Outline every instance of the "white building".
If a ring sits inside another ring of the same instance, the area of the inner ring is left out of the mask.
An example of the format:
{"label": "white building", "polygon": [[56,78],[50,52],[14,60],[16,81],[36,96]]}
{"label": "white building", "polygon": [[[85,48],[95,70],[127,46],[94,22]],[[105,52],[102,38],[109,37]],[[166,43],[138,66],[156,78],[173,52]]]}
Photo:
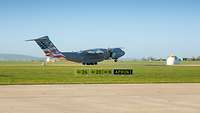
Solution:
{"label": "white building", "polygon": [[172,54],[173,55],[171,55],[167,58],[166,65],[172,65],[179,64],[180,63],[180,59],[176,56]]}

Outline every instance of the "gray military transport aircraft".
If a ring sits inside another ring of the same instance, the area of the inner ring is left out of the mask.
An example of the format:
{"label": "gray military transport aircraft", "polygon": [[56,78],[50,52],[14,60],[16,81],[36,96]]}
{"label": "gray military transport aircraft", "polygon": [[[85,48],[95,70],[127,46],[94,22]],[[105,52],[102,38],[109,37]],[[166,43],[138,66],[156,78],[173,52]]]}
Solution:
{"label": "gray military transport aircraft", "polygon": [[97,65],[97,63],[105,60],[114,59],[115,62],[117,62],[119,58],[125,55],[125,53],[121,48],[117,48],[101,49],[103,48],[95,49],[91,49],[78,52],[60,52],[55,46],[49,39],[48,36],[44,36],[36,39],[26,40],[29,41],[35,41],[44,52],[47,57],[54,58],[65,58],[67,60],[79,63],[82,63],[84,65]]}

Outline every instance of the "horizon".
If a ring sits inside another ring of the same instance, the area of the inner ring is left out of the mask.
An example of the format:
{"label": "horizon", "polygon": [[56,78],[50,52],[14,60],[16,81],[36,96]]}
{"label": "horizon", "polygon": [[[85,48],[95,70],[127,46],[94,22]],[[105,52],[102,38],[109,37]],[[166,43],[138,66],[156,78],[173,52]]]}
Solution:
{"label": "horizon", "polygon": [[[150,56],[146,56],[138,58],[128,57],[123,57],[119,59],[123,60],[148,60],[152,58],[155,60],[161,59],[165,59],[165,60],[171,55],[169,55],[165,57]],[[2,54],[4,58],[6,56],[4,55],[9,56],[16,56],[27,57],[31,57],[35,58],[44,59],[48,57],[44,55],[42,56],[37,56],[22,54],[8,53],[0,53],[0,59],[2,56]],[[195,58],[195,59],[199,59],[200,56],[194,56],[186,57],[176,56],[180,59],[186,58],[190,59]],[[51,58],[54,59],[56,58]]]}
{"label": "horizon", "polygon": [[150,1],[146,0],[99,0],[94,1],[92,0],[72,0],[74,1],[66,0],[55,1],[41,0],[28,0],[30,1],[22,0],[15,1],[9,0],[2,0],[0,3],[1,25],[0,30],[0,35],[1,39],[0,50],[1,53],[18,54],[28,55],[38,57],[44,57],[43,51],[39,48],[37,44],[33,42],[26,42],[24,40],[36,38],[47,35],[58,49],[61,51],[77,51],[96,48],[105,48],[124,47],[126,54],[123,58],[141,58],[150,56],[155,57],[165,58],[172,53],[180,57],[185,57],[200,56],[198,49],[200,46],[200,31],[199,33],[200,25],[200,13],[199,15],[200,7],[200,1],[196,0],[163,0],[165,1],[154,0]]}

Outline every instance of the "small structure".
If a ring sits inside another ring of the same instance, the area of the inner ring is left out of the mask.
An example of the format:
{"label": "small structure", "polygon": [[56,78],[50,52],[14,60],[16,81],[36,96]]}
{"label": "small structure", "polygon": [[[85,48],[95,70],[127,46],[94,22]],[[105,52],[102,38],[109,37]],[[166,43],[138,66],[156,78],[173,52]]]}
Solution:
{"label": "small structure", "polygon": [[167,58],[166,63],[166,65],[172,65],[179,64],[180,63],[180,59],[176,56],[172,54]]}

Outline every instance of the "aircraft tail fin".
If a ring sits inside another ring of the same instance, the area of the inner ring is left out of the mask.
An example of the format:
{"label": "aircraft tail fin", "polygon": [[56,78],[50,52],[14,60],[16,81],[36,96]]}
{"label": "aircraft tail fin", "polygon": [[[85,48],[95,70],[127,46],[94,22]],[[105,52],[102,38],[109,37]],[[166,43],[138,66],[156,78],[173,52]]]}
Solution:
{"label": "aircraft tail fin", "polygon": [[36,39],[26,40],[27,41],[35,41],[44,52],[46,56],[54,58],[61,58],[65,56],[56,48],[56,47],[50,40],[48,37],[49,36],[44,36]]}

